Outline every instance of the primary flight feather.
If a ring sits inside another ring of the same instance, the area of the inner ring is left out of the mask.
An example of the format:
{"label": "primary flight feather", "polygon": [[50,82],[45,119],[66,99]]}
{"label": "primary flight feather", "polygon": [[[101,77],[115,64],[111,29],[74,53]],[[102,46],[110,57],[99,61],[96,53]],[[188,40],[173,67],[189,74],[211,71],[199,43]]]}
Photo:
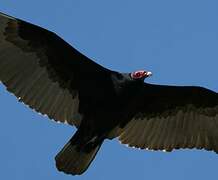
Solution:
{"label": "primary flight feather", "polygon": [[144,83],[144,79],[150,76],[151,72],[141,70],[130,73],[121,73],[109,70],[97,64],[79,52],[54,33],[34,25],[1,13],[0,16],[0,81],[6,86],[8,91],[12,92],[19,100],[23,102],[36,111],[46,115],[53,120],[69,124],[78,128],[77,132],[74,135],[55,158],[57,168],[66,173],[75,175],[82,174],[88,167],[94,158],[104,140],[118,137],[121,142],[137,148],[145,149],[170,151],[181,148],[193,148],[211,150],[218,152],[218,94],[210,90],[200,87],[187,86],[187,87],[155,85]]}

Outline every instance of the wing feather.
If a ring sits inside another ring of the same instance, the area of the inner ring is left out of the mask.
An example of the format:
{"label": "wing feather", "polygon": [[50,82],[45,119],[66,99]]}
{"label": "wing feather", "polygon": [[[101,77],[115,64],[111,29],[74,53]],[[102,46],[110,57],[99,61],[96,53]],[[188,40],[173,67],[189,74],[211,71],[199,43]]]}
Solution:
{"label": "wing feather", "polygon": [[123,127],[119,127],[121,129],[117,135],[121,143],[127,144],[131,147],[137,147],[143,149],[172,151],[173,149],[186,148],[193,148],[211,150],[218,152],[218,94],[212,91],[198,87],[187,87],[165,86],[150,85],[146,84],[145,86],[144,95],[139,93],[138,99],[136,104],[133,103],[130,107],[136,111],[132,113],[130,109],[126,112],[130,112],[131,120]]}
{"label": "wing feather", "polygon": [[[110,71],[95,63],[80,53],[55,34],[42,28],[4,14],[0,13],[0,81],[6,86],[8,91],[12,92],[17,98],[39,113],[44,114],[57,121],[64,122],[73,125],[79,126],[82,116],[80,111],[79,113],[79,103],[80,105],[79,95],[84,96],[82,93],[92,93],[86,90],[87,89],[95,88],[92,92],[94,97],[94,93],[98,94],[96,89],[104,83],[107,83]],[[89,87],[91,83],[93,83],[93,87]]]}

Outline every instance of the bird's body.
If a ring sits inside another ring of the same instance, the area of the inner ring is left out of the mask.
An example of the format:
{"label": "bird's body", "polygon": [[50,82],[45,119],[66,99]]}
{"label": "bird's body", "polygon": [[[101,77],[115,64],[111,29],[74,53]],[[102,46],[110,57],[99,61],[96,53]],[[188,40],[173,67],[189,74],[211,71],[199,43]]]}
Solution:
{"label": "bird's body", "polygon": [[170,151],[180,148],[194,148],[211,150],[218,152],[218,93],[199,87],[183,87],[156,85],[144,83],[144,79],[152,74],[146,71],[138,71],[131,73],[120,73],[102,67],[80,53],[55,34],[42,28],[0,13],[0,80],[7,88],[7,90],[11,92],[31,108],[43,114],[56,121],[67,123],[78,128],[76,133],[59,153],[56,157],[56,164],[58,169],[70,174],[82,174],[88,167],[94,158],[104,140],[118,137],[121,142],[125,144],[143,149],[162,150]]}

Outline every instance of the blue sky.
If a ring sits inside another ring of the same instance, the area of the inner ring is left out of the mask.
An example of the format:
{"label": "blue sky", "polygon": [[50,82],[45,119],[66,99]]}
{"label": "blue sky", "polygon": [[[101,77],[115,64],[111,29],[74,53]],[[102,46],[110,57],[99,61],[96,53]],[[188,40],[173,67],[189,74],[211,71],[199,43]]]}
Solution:
{"label": "blue sky", "polygon": [[[44,0],[33,1],[25,0],[14,1],[10,0],[1,0],[0,11],[41,26],[55,32],[84,54],[99,63],[111,69],[124,72],[133,71],[139,69],[145,69],[153,72],[153,77],[146,81],[154,83],[177,85],[200,85],[218,92],[218,22],[218,0],[185,0],[181,1],[169,0],[136,0],[132,1],[128,0],[93,0],[89,1],[81,0],[70,1]],[[93,163],[84,175],[74,177],[58,172],[55,167],[54,157],[76,130],[72,127],[52,122],[45,117],[39,115],[20,103],[0,85],[0,119],[1,123],[0,130],[0,179],[24,180],[29,179],[33,180],[44,179],[60,180],[77,179],[109,180],[114,179],[161,179],[165,180],[213,179],[217,178],[218,155],[212,152],[192,150],[180,150],[169,153],[144,151],[128,148],[121,144],[116,140],[105,142]]]}

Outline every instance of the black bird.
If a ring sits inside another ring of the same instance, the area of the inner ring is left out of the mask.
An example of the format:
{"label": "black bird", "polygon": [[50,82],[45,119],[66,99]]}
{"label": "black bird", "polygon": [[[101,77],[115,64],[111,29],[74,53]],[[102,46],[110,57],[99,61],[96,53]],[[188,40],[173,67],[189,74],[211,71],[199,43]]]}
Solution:
{"label": "black bird", "polygon": [[23,102],[36,111],[46,115],[50,118],[60,122],[67,123],[78,128],[75,134],[58,154],[55,158],[58,170],[74,175],[83,173],[88,167],[94,158],[100,147],[105,139],[112,139],[117,137],[124,144],[142,149],[172,151],[173,149],[186,148],[193,148],[211,150],[218,152],[218,94],[210,90],[200,87],[187,86],[183,87],[156,85],[144,83],[144,79],[152,74],[147,71],[138,71],[131,73],[121,73],[109,70],[97,64],[79,52],[55,34],[42,28],[15,18],[0,13],[0,81],[6,86],[8,91],[12,92],[19,100]]}

